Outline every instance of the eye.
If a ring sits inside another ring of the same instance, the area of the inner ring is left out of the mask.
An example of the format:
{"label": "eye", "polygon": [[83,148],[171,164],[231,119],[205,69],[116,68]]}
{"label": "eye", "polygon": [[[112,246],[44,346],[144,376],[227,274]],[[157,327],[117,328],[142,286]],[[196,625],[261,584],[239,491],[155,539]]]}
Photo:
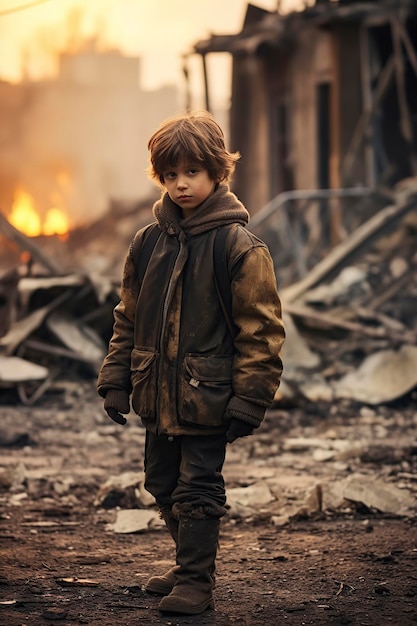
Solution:
{"label": "eye", "polygon": [[190,168],[189,171],[189,175],[193,176],[197,174],[199,170],[196,168]]}
{"label": "eye", "polygon": [[164,173],[164,179],[173,180],[174,180],[176,176],[175,172],[166,172],[168,173]]}

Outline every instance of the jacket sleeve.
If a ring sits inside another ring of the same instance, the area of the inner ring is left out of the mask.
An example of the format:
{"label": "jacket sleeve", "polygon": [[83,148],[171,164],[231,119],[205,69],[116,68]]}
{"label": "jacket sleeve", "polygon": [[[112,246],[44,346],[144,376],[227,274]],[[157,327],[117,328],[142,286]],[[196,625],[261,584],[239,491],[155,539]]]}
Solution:
{"label": "jacket sleeve", "polygon": [[125,262],[120,293],[121,299],[114,309],[113,313],[114,317],[113,333],[109,345],[108,352],[104,360],[99,373],[97,383],[98,393],[104,397],[109,389],[123,390],[130,394],[132,389],[131,380],[131,354],[134,344],[135,311],[138,294],[138,287],[136,277],[136,271],[130,252]]}
{"label": "jacket sleeve", "polygon": [[235,338],[235,354],[233,364],[233,395],[230,400],[226,412],[229,416],[238,418],[251,424],[255,427],[259,426],[266,410],[270,405],[279,386],[283,367],[281,357],[281,351],[285,336],[280,303],[272,259],[266,246],[260,245],[250,249],[239,262],[239,267],[232,281],[232,309],[234,322],[237,327],[237,334]]}

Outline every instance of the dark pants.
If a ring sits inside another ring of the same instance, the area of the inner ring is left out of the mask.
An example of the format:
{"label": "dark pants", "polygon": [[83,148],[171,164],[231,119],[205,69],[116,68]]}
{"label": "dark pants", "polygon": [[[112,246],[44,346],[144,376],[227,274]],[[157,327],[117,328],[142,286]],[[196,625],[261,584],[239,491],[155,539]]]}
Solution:
{"label": "dark pants", "polygon": [[210,517],[221,518],[226,512],[225,505],[226,501],[225,486],[222,474],[222,469],[225,458],[226,442],[225,435],[179,436],[169,439],[164,435],[155,435],[147,430],[145,448],[145,488],[154,496],[159,507],[164,508],[171,507],[179,516],[184,515],[192,517]]}

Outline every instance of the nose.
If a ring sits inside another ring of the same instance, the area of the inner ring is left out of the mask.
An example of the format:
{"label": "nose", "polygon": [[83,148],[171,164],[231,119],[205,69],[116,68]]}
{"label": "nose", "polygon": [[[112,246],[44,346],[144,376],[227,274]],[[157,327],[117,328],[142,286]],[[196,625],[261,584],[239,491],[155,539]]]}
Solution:
{"label": "nose", "polygon": [[185,189],[187,186],[187,182],[186,177],[182,175],[178,175],[177,180],[177,188],[180,189]]}

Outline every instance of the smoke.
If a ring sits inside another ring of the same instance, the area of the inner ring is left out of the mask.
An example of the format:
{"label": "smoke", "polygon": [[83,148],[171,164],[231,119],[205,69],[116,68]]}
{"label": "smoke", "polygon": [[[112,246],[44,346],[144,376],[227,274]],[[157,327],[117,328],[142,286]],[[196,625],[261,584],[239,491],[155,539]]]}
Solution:
{"label": "smoke", "polygon": [[58,72],[59,58],[61,53],[74,54],[87,50],[103,51],[112,47],[107,41],[108,37],[105,17],[96,16],[93,24],[89,24],[84,10],[80,7],[76,7],[69,10],[65,18],[54,24],[45,24],[37,28],[31,38],[22,48],[20,64],[23,78],[33,80],[39,80],[56,77]]}

